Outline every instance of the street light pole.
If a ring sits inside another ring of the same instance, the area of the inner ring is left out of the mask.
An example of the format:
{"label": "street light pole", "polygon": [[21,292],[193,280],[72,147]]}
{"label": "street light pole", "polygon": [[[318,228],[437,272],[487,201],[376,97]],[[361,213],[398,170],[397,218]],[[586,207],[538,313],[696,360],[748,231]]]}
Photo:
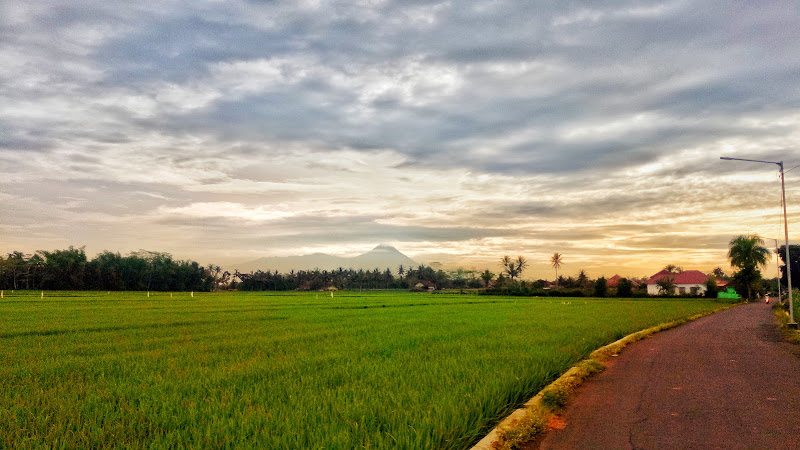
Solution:
{"label": "street light pole", "polygon": [[789,328],[798,328],[798,325],[795,321],[793,309],[793,295],[791,277],[791,266],[788,236],[788,222],[786,208],[784,173],[783,161],[779,162],[725,157],[720,157],[721,160],[731,160],[751,162],[771,164],[779,165],[780,171],[783,209],[785,238],[785,260],[786,266],[789,307],[790,320],[788,324]]}
{"label": "street light pole", "polygon": [[787,281],[789,304],[790,320],[788,324],[789,328],[798,328],[798,325],[795,321],[793,309],[793,295],[791,275],[791,269],[790,250],[788,238],[788,224],[785,192],[784,169],[782,160],[779,165],[780,169],[783,208],[785,231],[785,241],[786,245],[785,250],[785,260],[787,276]]}

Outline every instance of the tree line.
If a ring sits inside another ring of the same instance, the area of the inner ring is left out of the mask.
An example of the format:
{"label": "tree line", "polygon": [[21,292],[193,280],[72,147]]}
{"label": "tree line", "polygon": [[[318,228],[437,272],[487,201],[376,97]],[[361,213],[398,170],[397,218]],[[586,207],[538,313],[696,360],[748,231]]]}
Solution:
{"label": "tree line", "polygon": [[[498,276],[488,270],[480,271],[459,269],[447,272],[423,265],[407,268],[400,265],[394,272],[391,268],[370,270],[346,268],[331,270],[293,270],[288,273],[269,270],[246,273],[222,271],[220,266],[211,265],[204,267],[193,261],[174,260],[169,253],[141,250],[125,256],[106,250],[92,259],[87,258],[84,247],[76,248],[71,245],[68,249],[48,251],[43,250],[30,254],[15,251],[0,259],[0,289],[60,290],[167,291],[210,291],[216,289],[234,289],[251,291],[400,289],[425,290],[489,288],[487,293],[519,294],[537,292],[548,286],[545,280],[526,282],[519,279],[529,263],[522,255],[513,259],[505,255],[500,262],[502,270]],[[549,295],[606,295],[605,279],[590,280],[582,270],[577,278],[558,276],[559,291],[551,291]],[[622,295],[628,295],[623,281]]]}
{"label": "tree line", "polygon": [[646,279],[635,279],[621,278],[615,287],[608,287],[608,280],[604,277],[600,277],[594,280],[590,279],[585,270],[581,269],[576,277],[559,275],[558,271],[564,262],[563,254],[555,252],[549,261],[556,271],[556,279],[554,284],[542,279],[534,281],[523,281],[519,279],[524,271],[528,266],[528,260],[522,256],[515,257],[503,256],[500,261],[501,273],[497,276],[486,269],[480,276],[487,288],[482,293],[486,295],[543,296],[558,297],[582,297],[586,296],[601,297],[613,296],[622,297],[647,296],[646,287]]}
{"label": "tree line", "polygon": [[[564,261],[560,253],[554,254],[551,263],[556,270],[556,280],[554,284],[545,280],[521,281],[521,275],[528,266],[527,258],[503,256],[500,261],[501,272],[497,275],[488,270],[480,271],[459,269],[447,272],[423,265],[414,268],[380,269],[293,270],[288,273],[268,270],[246,273],[222,271],[220,266],[211,265],[204,267],[193,261],[175,260],[168,253],[140,250],[126,256],[106,250],[89,261],[84,249],[71,247],[63,250],[40,251],[30,254],[15,251],[0,259],[0,289],[187,291],[208,291],[216,289],[235,289],[253,291],[318,290],[334,288],[348,290],[377,289],[406,289],[417,290],[486,288],[485,293],[518,295],[583,296],[619,296],[624,297],[646,295],[645,286],[646,279],[622,279],[616,288],[609,288],[604,277],[592,281],[583,269],[574,277],[557,273]],[[738,264],[740,258],[731,258],[738,269],[733,278],[734,286],[751,295],[764,290],[771,290],[770,280],[763,280],[750,262]],[[790,252],[793,286],[800,287],[800,246],[791,245]],[[747,236],[755,243],[740,237],[730,243],[735,254],[760,248],[760,238]],[[715,278],[725,277],[720,268],[716,270],[709,282],[709,293],[715,292]],[[757,266],[764,265],[770,251],[758,250]],[[784,264],[782,284],[786,285],[786,272]],[[784,260],[784,247],[777,252]],[[670,265],[666,268],[679,271],[679,267]]]}
{"label": "tree line", "polygon": [[229,287],[240,290],[253,291],[308,290],[324,290],[328,289],[347,290],[380,289],[399,289],[424,290],[470,288],[480,288],[485,286],[475,271],[456,270],[448,273],[422,264],[416,268],[406,268],[400,265],[395,275],[391,268],[367,270],[340,267],[334,270],[303,270],[284,273],[269,270],[246,273],[235,272]]}
{"label": "tree line", "polygon": [[457,288],[479,288],[485,286],[476,272],[459,270],[448,273],[422,265],[415,268],[398,267],[396,275],[391,269],[356,270],[352,269],[293,271],[284,274],[270,270],[245,273],[224,271],[217,265],[201,266],[195,261],[174,260],[169,253],[141,250],[124,256],[119,253],[104,251],[91,260],[87,258],[84,247],[78,248],[71,246],[67,249],[49,251],[41,250],[31,254],[15,251],[0,259],[0,289],[58,290],[157,291],[210,291],[216,289],[234,289],[252,291],[319,290],[332,288],[356,290],[363,289],[398,289],[427,290]]}
{"label": "tree line", "polygon": [[174,260],[168,253],[145,251],[134,252],[126,256],[106,251],[89,260],[83,247],[77,248],[70,246],[67,250],[39,251],[31,255],[16,251],[0,258],[0,289],[88,290],[141,291],[211,291],[221,271],[218,267],[204,267],[193,261]]}

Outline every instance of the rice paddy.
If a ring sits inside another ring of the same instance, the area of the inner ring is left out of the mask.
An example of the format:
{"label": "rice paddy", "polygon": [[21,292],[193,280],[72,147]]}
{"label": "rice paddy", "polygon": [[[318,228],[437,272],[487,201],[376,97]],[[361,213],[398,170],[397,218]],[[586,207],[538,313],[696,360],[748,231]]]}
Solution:
{"label": "rice paddy", "polygon": [[288,293],[182,293],[108,292],[5,292],[0,309],[0,447],[100,447],[349,448],[468,448],[490,430],[501,418],[594,349],[634,331],[717,308],[720,304],[704,299],[639,300],[535,298],[389,292]]}

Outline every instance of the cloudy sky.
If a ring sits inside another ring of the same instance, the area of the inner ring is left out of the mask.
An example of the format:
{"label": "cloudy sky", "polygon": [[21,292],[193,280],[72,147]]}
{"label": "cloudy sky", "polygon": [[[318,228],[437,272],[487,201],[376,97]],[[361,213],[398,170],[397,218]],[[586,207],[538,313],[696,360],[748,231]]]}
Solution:
{"label": "cloudy sky", "polygon": [[[668,263],[704,270],[727,265],[727,241],[741,233],[781,237],[778,166],[720,161],[719,156],[786,161],[787,170],[800,163],[800,7],[797,1],[419,1],[210,1],[174,2],[3,0],[0,9],[0,252],[85,246],[90,257],[104,249],[124,253],[141,249],[171,252],[177,258],[224,265],[260,257],[325,252],[349,257],[382,243],[390,244],[419,261],[495,269],[502,254],[524,255],[532,262],[529,277],[553,276],[547,261],[554,251],[564,254],[566,275],[586,268],[591,275],[648,275]],[[786,174],[790,234],[800,232],[800,168]]]}

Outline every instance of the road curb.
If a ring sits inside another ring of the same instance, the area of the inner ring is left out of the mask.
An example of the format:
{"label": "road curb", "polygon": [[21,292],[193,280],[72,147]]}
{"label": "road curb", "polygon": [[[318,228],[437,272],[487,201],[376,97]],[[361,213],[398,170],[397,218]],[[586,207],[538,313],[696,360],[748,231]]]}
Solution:
{"label": "road curb", "polygon": [[616,356],[627,346],[658,332],[673,328],[691,321],[728,309],[741,303],[725,305],[711,311],[694,315],[687,318],[657,325],[628,335],[616,341],[599,348],[591,353],[588,359],[583,360],[568,370],[503,420],[470,450],[478,450],[514,449],[547,431],[548,422],[563,405],[576,387],[592,375],[601,371],[605,368],[604,362],[612,357]]}

